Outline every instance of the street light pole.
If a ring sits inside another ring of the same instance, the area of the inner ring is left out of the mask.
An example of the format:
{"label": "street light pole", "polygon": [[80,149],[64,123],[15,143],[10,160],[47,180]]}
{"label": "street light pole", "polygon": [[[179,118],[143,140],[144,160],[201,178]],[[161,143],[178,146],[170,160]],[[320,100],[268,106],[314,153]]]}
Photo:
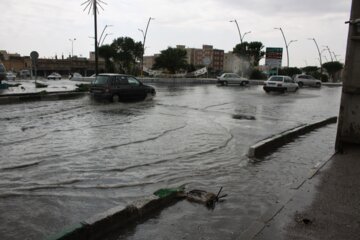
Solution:
{"label": "street light pole", "polygon": [[98,5],[101,9],[105,10],[104,9],[101,4],[107,4],[102,0],[86,0],[85,2],[80,5],[85,6],[84,11],[87,9],[89,9],[89,14],[93,9],[94,19],[94,30],[95,34],[94,38],[95,52],[95,74],[98,75],[98,50],[97,25],[97,19]]}
{"label": "street light pole", "polygon": [[233,20],[228,21],[230,22],[234,22],[236,25],[238,32],[240,40],[240,43],[243,43],[243,40],[245,36],[246,35],[250,33],[251,33],[251,31],[245,32],[242,36],[241,33],[238,23],[236,19]]}
{"label": "street light pole", "polygon": [[287,42],[283,31],[281,27],[279,28],[273,28],[279,30],[280,30],[282,34],[285,44],[287,53],[287,66],[289,69],[289,53],[288,49],[289,45],[293,42],[295,42],[298,40],[291,40],[288,44]]}
{"label": "street light pole", "polygon": [[112,35],[112,33],[109,33],[105,34],[105,35],[100,45],[100,46],[103,45],[104,42],[107,36]]}
{"label": "street light pole", "polygon": [[327,46],[323,46],[328,50],[331,60],[331,62],[333,62],[333,58],[329,47]]}
{"label": "street light pole", "polygon": [[71,57],[73,57],[73,45],[75,40],[76,42],[76,38],[72,38],[74,39],[69,39],[69,41],[71,41],[72,50],[71,51]]}
{"label": "street light pole", "polygon": [[[103,40],[102,38],[104,33],[107,27],[111,27],[114,25],[105,25],[105,27],[104,27],[102,32],[99,38],[98,45],[99,46],[103,44],[100,42],[103,42],[105,38],[105,36]],[[111,34],[107,34],[104,36],[109,35]]]}
{"label": "street light pole", "polygon": [[323,71],[322,64],[322,56],[320,50],[316,41],[315,38],[308,38],[308,40],[310,40],[314,41],[315,44],[319,55],[320,66],[320,70],[321,76]]}
{"label": "street light pole", "polygon": [[144,60],[145,46],[146,38],[149,25],[151,20],[153,20],[156,18],[149,17],[146,28],[145,33],[144,32],[142,29],[137,29],[142,32],[143,36],[143,50],[141,60],[141,76],[143,76],[143,68]]}

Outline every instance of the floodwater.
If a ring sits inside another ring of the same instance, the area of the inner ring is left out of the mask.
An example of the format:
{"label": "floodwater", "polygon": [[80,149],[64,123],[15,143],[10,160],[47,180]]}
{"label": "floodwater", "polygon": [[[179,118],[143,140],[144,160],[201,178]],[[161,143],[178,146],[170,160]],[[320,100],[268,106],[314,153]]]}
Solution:
{"label": "floodwater", "polygon": [[[280,200],[291,191],[289,186],[304,178],[317,163],[333,151],[336,129],[335,123],[303,137],[263,159],[251,160],[246,157],[249,146],[267,137],[297,126],[338,115],[341,88],[302,89],[296,93],[282,94],[265,94],[261,86],[239,87],[235,86],[223,87],[212,85],[155,85],[158,95],[152,100],[134,103],[100,103],[92,101],[89,97],[63,101],[43,101],[1,106],[0,121],[0,239],[43,239],[70,225],[81,221],[115,206],[124,206],[161,188],[178,186],[186,183],[187,189],[202,189],[215,192],[222,186],[228,195],[227,200],[211,211],[199,205],[182,202],[164,211],[168,223],[161,224],[161,216],[126,232],[118,239],[156,239],[154,226],[163,231],[163,239],[192,239],[205,235],[205,239],[230,239],[243,230],[255,219],[265,212],[268,207]],[[233,115],[244,115],[246,119],[235,119]]]}

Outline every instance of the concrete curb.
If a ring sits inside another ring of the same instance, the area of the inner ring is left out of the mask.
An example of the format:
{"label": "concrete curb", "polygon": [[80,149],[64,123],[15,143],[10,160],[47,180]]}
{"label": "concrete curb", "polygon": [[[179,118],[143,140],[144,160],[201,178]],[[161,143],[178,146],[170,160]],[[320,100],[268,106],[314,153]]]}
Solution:
{"label": "concrete curb", "polygon": [[48,238],[48,240],[89,240],[102,239],[106,236],[117,231],[124,229],[130,225],[147,218],[152,214],[165,208],[173,204],[182,199],[177,193],[173,193],[168,196],[162,198],[152,195],[145,199],[136,202],[128,206],[124,207],[121,206],[113,208],[103,213],[94,216],[84,221],[64,229],[62,232]]}
{"label": "concrete curb", "polygon": [[83,96],[89,93],[85,92],[77,92],[69,91],[67,92],[44,92],[30,93],[16,94],[0,95],[0,104],[8,104],[24,102],[35,101],[45,101],[58,100],[62,100],[71,99]]}
{"label": "concrete curb", "polygon": [[281,133],[261,141],[250,147],[248,153],[248,157],[252,158],[256,158],[264,156],[278,148],[290,142],[295,138],[299,136],[310,132],[315,129],[322,127],[329,124],[336,123],[337,121],[337,117],[332,117],[322,121],[311,124],[305,124],[300,126]]}

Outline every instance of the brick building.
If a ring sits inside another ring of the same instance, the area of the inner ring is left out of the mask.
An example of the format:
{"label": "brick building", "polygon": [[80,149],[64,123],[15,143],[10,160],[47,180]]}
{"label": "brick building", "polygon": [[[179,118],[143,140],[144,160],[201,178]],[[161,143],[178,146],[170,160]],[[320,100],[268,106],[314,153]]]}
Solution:
{"label": "brick building", "polygon": [[[57,72],[62,75],[68,75],[71,73],[77,72],[85,76],[92,75],[95,71],[95,60],[91,58],[91,52],[89,59],[85,58],[71,57],[65,59],[63,56],[59,60],[55,55],[54,59],[39,58],[37,64],[37,70],[38,76],[43,76],[45,77],[53,72]],[[29,56],[20,56],[20,54],[10,54],[3,50],[1,50],[0,53],[2,61],[5,67],[8,71],[12,71],[18,73],[23,70],[32,70],[32,62]],[[105,63],[103,59],[99,59],[99,72],[105,72]]]}

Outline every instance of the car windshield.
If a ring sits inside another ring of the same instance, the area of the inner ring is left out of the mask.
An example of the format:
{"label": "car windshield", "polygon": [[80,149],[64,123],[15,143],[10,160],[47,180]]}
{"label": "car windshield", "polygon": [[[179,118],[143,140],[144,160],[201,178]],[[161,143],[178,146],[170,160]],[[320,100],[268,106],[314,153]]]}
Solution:
{"label": "car windshield", "polygon": [[109,76],[102,76],[100,75],[99,77],[98,75],[93,83],[94,84],[106,84],[108,79],[109,79]]}
{"label": "car windshield", "polygon": [[271,81],[282,82],[283,80],[283,78],[281,77],[272,77],[267,81]]}

